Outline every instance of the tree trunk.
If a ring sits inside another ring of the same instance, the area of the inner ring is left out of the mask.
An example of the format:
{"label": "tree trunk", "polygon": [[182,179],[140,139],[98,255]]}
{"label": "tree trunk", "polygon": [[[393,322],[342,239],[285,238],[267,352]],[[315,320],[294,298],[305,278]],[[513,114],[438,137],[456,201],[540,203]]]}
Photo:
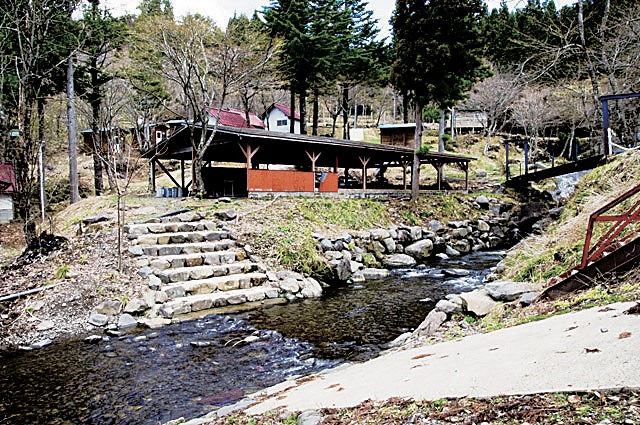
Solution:
{"label": "tree trunk", "polygon": [[402,95],[402,107],[403,123],[406,123],[405,124],[409,122],[409,115],[408,111],[409,107],[408,94],[405,90]]}
{"label": "tree trunk", "polygon": [[585,57],[588,72],[590,77],[592,88],[592,97],[594,104],[594,113],[597,117],[601,115],[600,111],[601,111],[599,99],[599,87],[598,76],[590,54],[587,47],[586,40],[584,22],[583,0],[578,0],[578,26],[581,45],[584,57]]}
{"label": "tree trunk", "polygon": [[306,121],[306,89],[302,88],[299,94],[300,114],[300,134],[305,135],[307,134]]}
{"label": "tree trunk", "polygon": [[313,112],[312,135],[316,136],[318,135],[319,107],[319,91],[317,87],[313,89]]}
{"label": "tree trunk", "polygon": [[[443,153],[445,152],[444,136],[446,123],[446,112],[444,108],[440,108],[440,117],[438,135],[438,152]],[[438,178],[442,185],[444,181],[444,167],[441,167],[438,172]]]}
{"label": "tree trunk", "polygon": [[39,157],[38,165],[39,169],[40,183],[40,196],[41,216],[43,223],[45,218],[45,211],[47,204],[45,189],[44,162],[45,129],[45,123],[44,98],[40,97],[37,102],[38,121]]}
{"label": "tree trunk", "polygon": [[293,85],[292,85],[290,89],[290,132],[291,134],[295,134],[295,91]]}
{"label": "tree trunk", "polygon": [[70,201],[71,203],[75,203],[79,201],[79,186],[78,177],[77,154],[76,127],[75,94],[73,76],[73,61],[74,56],[72,53],[67,60],[67,86],[68,106],[67,104],[68,126],[69,156]]}
{"label": "tree trunk", "polygon": [[343,124],[344,128],[343,129],[343,139],[348,140],[350,139],[349,130],[349,116],[348,93],[349,89],[343,86],[342,93],[342,106]]}
{"label": "tree trunk", "polygon": [[419,196],[419,182],[420,160],[417,153],[421,150],[422,144],[422,108],[419,102],[416,106],[416,112],[415,117],[416,125],[414,139],[414,144],[415,148],[414,153],[411,176],[412,200],[417,200]]}

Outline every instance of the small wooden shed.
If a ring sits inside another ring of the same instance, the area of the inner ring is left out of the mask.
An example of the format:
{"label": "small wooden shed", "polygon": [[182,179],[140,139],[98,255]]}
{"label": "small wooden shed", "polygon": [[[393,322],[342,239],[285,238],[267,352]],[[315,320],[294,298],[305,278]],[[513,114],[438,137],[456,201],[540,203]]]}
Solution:
{"label": "small wooden shed", "polygon": [[407,123],[405,124],[399,124],[381,125],[378,127],[380,131],[381,143],[383,145],[413,148],[415,144],[415,133],[416,123]]}

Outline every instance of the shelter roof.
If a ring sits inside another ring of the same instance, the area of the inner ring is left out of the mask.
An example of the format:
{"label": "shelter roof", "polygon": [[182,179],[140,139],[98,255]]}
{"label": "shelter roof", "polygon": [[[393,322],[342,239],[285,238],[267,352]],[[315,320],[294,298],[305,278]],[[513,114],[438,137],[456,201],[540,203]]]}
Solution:
{"label": "shelter roof", "polygon": [[[249,143],[254,151],[258,149],[253,159],[253,164],[262,164],[309,165],[309,153],[320,154],[316,165],[320,167],[333,167],[337,165],[342,168],[362,168],[361,159],[369,159],[368,167],[375,167],[379,165],[410,160],[413,156],[414,149],[400,146],[392,146],[324,137],[265,131],[259,129],[237,128],[218,126],[212,142],[202,157],[204,161],[247,163],[242,149]],[[162,159],[192,159],[192,150],[188,128],[184,127],[177,131],[169,138],[143,154],[144,157]],[[442,153],[433,157],[440,161],[459,162],[473,160],[470,158]],[[198,125],[194,130],[194,135],[198,140],[202,132],[202,126]],[[208,136],[213,132],[213,126],[207,126]]]}

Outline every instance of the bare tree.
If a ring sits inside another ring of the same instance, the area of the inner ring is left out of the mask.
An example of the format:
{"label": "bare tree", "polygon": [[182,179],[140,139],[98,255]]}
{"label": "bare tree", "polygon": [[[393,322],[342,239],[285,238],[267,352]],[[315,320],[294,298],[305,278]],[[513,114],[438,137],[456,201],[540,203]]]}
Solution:
{"label": "bare tree", "polygon": [[10,125],[17,130],[17,136],[7,144],[7,156],[13,163],[15,169],[17,190],[16,199],[16,207],[18,215],[24,222],[25,239],[29,244],[35,237],[34,195],[37,191],[37,158],[40,145],[38,124],[42,122],[37,115],[45,109],[38,106],[38,102],[53,91],[53,73],[60,69],[60,65],[66,61],[66,55],[60,56],[59,52],[65,50],[64,40],[60,39],[64,33],[68,20],[68,4],[66,0],[39,0],[35,1],[0,2],[0,37],[8,41],[8,49],[0,51],[0,64],[4,64],[2,82],[12,80],[13,84],[3,84],[3,101],[8,100],[12,105],[14,118],[10,120]]}
{"label": "bare tree", "polygon": [[552,93],[550,89],[544,86],[534,85],[530,85],[522,91],[520,98],[512,105],[512,116],[515,123],[523,128],[527,137],[531,138],[531,158],[536,158],[539,152],[538,145],[541,136],[543,136],[545,128],[554,121],[556,115],[552,108],[549,108],[548,98]]}
{"label": "bare tree", "polygon": [[507,73],[502,73],[498,71],[492,76],[476,84],[467,103],[468,106],[482,110],[486,115],[487,119],[486,124],[485,131],[487,139],[484,150],[484,154],[487,155],[492,136],[501,130],[508,121],[510,108],[517,99],[521,89],[521,82],[514,75]]}
{"label": "bare tree", "polygon": [[[203,156],[213,141],[219,120],[215,119],[214,128],[207,132],[207,126],[210,121],[211,112],[221,109],[230,93],[236,92],[241,84],[254,77],[255,71],[262,65],[259,61],[254,68],[247,69],[241,60],[246,51],[239,47],[234,34],[224,33],[209,20],[199,15],[188,15],[180,23],[163,17],[153,17],[154,21],[147,28],[147,32],[142,35],[142,39],[149,47],[149,51],[155,53],[148,56],[143,66],[152,65],[161,77],[165,79],[179,91],[183,115],[187,118],[193,155],[192,160],[194,189],[193,193],[200,196],[205,192],[201,174]],[[196,138],[196,126],[202,126],[200,137]]]}

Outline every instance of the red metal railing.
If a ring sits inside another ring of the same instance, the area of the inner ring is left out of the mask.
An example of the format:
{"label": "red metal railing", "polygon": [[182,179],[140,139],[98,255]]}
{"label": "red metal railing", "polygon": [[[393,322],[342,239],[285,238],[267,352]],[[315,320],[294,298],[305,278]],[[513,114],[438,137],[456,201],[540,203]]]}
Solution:
{"label": "red metal railing", "polygon": [[[561,279],[565,278],[586,267],[590,264],[599,260],[605,255],[613,252],[625,244],[631,239],[638,236],[638,228],[621,237],[622,233],[634,222],[640,222],[640,198],[625,212],[621,214],[606,214],[611,210],[640,192],[640,184],[605,205],[590,215],[583,251],[581,263],[558,277]],[[608,222],[613,224],[599,239],[592,248],[591,245],[595,223]]]}

